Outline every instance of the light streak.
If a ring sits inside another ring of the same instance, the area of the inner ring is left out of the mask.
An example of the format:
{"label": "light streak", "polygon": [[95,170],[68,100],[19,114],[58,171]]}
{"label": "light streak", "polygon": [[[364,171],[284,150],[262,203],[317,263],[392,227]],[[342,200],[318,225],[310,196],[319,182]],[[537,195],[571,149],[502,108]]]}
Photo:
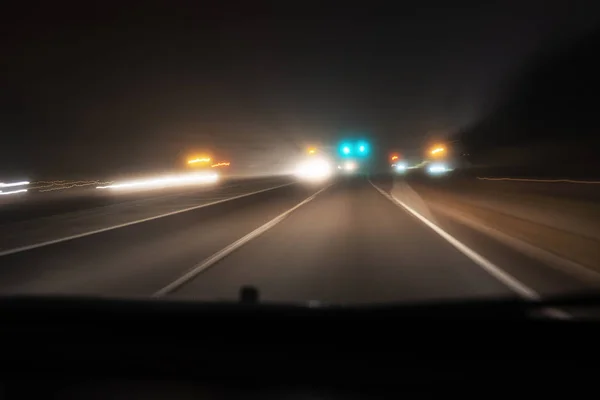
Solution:
{"label": "light streak", "polygon": [[210,162],[211,160],[211,158],[197,158],[188,161],[188,164],[192,164],[199,163]]}

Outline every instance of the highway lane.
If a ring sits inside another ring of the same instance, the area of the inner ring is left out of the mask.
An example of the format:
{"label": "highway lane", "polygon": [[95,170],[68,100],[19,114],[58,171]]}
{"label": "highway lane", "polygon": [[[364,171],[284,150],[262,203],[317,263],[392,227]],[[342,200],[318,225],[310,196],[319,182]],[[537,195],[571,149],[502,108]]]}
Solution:
{"label": "highway lane", "polygon": [[[126,297],[131,296],[149,297],[158,293],[171,297],[200,300],[235,300],[242,285],[253,285],[260,288],[262,300],[281,302],[321,301],[327,303],[359,303],[421,301],[440,299],[519,297],[530,299],[560,289],[576,290],[584,287],[579,283],[544,268],[498,244],[483,243],[480,239],[468,240],[469,249],[461,251],[420,219],[400,207],[380,192],[364,177],[337,179],[333,184],[309,185],[295,184],[230,201],[81,238],[0,257],[0,294],[60,293]],[[483,265],[467,253],[472,246],[491,263]],[[373,183],[385,193],[391,189],[390,181],[377,180]],[[472,234],[457,229],[452,232],[461,240]],[[163,291],[178,280],[182,285]]]}
{"label": "highway lane", "polygon": [[11,254],[0,257],[0,293],[68,293],[123,296],[149,295],[184,272],[196,263],[222,248],[308,197],[317,189],[311,186],[289,185],[274,190],[262,192],[213,205],[79,238]]}
{"label": "highway lane", "polygon": [[264,234],[213,266],[171,295],[175,297],[203,300],[216,299],[233,299],[241,285],[253,285],[260,289],[264,301],[289,302],[319,301],[326,303],[378,303],[448,299],[514,297],[514,292],[473,262],[421,222],[396,206],[372,187],[365,178],[342,180]]}
{"label": "highway lane", "polygon": [[223,188],[233,188],[242,186],[267,184],[272,183],[274,187],[278,182],[289,181],[286,177],[270,177],[248,178],[222,177],[218,182],[214,183],[157,189],[151,189],[135,191],[131,190],[97,190],[95,185],[43,192],[30,189],[28,193],[21,193],[16,195],[0,197],[0,224],[4,224],[38,219],[56,215],[105,207],[134,202],[146,202],[158,199],[168,199],[185,195],[194,195],[200,192],[208,192]]}
{"label": "highway lane", "polygon": [[13,203],[13,207],[4,208],[0,205],[0,255],[7,251],[25,246],[89,233],[104,229],[109,229],[138,221],[209,204],[241,196],[290,184],[294,180],[287,177],[271,177],[265,178],[226,180],[214,184],[206,185],[135,191],[75,190],[72,194],[67,190],[47,195],[35,196],[24,204]]}

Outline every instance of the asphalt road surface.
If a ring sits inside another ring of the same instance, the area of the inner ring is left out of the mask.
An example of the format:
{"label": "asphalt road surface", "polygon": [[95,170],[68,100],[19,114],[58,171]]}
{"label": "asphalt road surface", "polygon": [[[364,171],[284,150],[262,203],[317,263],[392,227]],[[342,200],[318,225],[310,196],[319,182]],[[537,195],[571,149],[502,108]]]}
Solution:
{"label": "asphalt road surface", "polygon": [[76,294],[113,297],[159,297],[192,299],[205,301],[235,300],[241,286],[252,285],[259,288],[262,301],[283,302],[366,303],[420,301],[450,299],[516,297],[531,301],[552,294],[588,289],[585,284],[461,226],[439,226],[397,204],[388,194],[392,184],[388,178],[347,177],[310,185],[295,182],[226,201],[87,235],[36,247],[0,253],[0,294]]}

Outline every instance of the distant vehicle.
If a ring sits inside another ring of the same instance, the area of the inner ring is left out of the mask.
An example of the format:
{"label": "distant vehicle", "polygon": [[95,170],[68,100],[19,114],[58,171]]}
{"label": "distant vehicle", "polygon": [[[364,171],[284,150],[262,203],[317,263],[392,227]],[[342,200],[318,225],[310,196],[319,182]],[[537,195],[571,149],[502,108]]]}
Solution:
{"label": "distant vehicle", "polygon": [[342,173],[347,174],[352,174],[358,171],[359,167],[360,167],[359,163],[355,160],[345,160],[338,165],[338,169],[341,170]]}

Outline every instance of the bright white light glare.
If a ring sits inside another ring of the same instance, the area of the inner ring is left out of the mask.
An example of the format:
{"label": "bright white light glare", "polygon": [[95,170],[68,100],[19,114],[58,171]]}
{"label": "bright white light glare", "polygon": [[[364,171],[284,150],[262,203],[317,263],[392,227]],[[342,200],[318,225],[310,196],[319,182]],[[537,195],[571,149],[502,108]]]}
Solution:
{"label": "bright white light glare", "polygon": [[407,169],[407,165],[403,163],[400,163],[395,166],[396,170],[401,171],[405,171]]}
{"label": "bright white light glare", "polygon": [[212,183],[218,181],[218,175],[215,173],[197,173],[193,174],[187,174],[175,176],[167,176],[150,179],[124,182],[105,186],[97,186],[96,189],[134,189],[138,188],[151,189],[155,189],[169,187],[190,185],[206,183]]}
{"label": "bright white light glare", "polygon": [[364,152],[365,148],[362,144],[359,148],[359,151]]}
{"label": "bright white light glare", "polygon": [[21,182],[6,183],[0,182],[0,188],[6,187],[10,187],[27,185],[31,182],[27,181],[19,181]]}
{"label": "bright white light glare", "polygon": [[347,171],[352,171],[356,169],[357,167],[356,163],[351,161],[349,161],[344,164],[344,169]]}
{"label": "bright white light glare", "polygon": [[297,168],[296,174],[299,178],[311,180],[319,180],[327,178],[331,175],[331,167],[330,163],[325,160],[318,159],[316,160],[312,160],[301,163]]}
{"label": "bright white light glare", "polygon": [[432,174],[440,174],[449,171],[449,169],[443,164],[434,164],[428,167],[428,172]]}
{"label": "bright white light glare", "polygon": [[8,191],[0,191],[0,195],[10,195],[20,193],[27,192],[27,189],[18,189],[20,190]]}

